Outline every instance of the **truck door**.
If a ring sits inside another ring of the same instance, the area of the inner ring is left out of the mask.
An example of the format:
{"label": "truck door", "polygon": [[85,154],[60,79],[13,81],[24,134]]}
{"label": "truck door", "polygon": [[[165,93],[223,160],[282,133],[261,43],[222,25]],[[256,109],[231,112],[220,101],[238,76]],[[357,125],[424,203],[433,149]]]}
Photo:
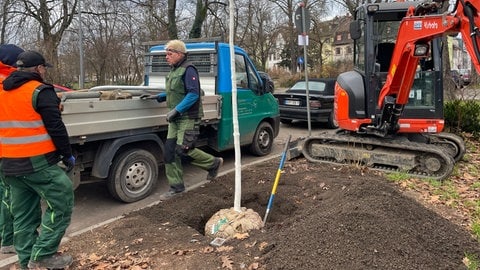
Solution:
{"label": "truck door", "polygon": [[279,107],[271,94],[264,91],[263,85],[259,76],[254,66],[246,55],[237,53],[235,56],[235,74],[237,89],[237,93],[239,126],[241,135],[241,143],[243,144],[250,143],[258,126],[264,119],[272,116],[272,110]]}

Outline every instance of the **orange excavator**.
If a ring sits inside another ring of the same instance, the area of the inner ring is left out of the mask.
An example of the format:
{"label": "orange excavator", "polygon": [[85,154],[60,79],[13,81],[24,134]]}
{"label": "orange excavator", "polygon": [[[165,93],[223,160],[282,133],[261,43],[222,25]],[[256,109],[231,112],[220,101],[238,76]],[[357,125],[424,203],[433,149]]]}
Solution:
{"label": "orange excavator", "polygon": [[462,138],[454,134],[444,132],[442,51],[447,50],[446,46],[442,40],[443,36],[461,34],[476,71],[480,73],[480,0],[458,0],[453,10],[441,14],[442,5],[449,3],[431,1],[423,2],[414,1],[379,3],[367,3],[357,8],[354,19],[350,25],[350,35],[354,42],[354,69],[338,75],[335,90],[335,99],[334,112],[340,128],[335,134],[327,133],[313,136],[306,139],[301,152],[308,160],[316,162],[353,163],[384,171],[399,171],[415,177],[425,177],[441,180],[449,176],[453,169],[455,162],[461,159],[465,152],[465,145]]}

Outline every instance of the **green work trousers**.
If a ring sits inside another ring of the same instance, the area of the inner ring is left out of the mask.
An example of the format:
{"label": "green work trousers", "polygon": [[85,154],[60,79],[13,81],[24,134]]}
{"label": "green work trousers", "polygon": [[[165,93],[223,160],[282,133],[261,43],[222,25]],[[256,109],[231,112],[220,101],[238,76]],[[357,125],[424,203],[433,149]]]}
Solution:
{"label": "green work trousers", "polygon": [[169,123],[168,128],[167,141],[165,149],[165,167],[166,175],[169,185],[183,184],[183,173],[182,160],[187,160],[191,164],[203,169],[206,170],[210,169],[214,163],[215,157],[195,147],[195,143],[198,138],[199,130],[199,121],[194,119],[184,118],[181,118]]}
{"label": "green work trousers", "polygon": [[1,202],[0,209],[0,228],[1,246],[13,246],[13,218],[10,207],[10,188],[4,180],[3,174],[0,173],[0,204]]}
{"label": "green work trousers", "polygon": [[[58,250],[59,245],[71,220],[71,216],[74,202],[74,197],[72,183],[64,171],[56,164],[39,171],[31,174],[19,176],[5,176],[5,181],[10,185],[11,197],[11,209],[13,214],[14,244],[19,259],[20,267],[26,268],[29,260],[38,260],[43,257],[47,257],[55,254]],[[45,202],[45,211],[42,215],[41,199]]]}

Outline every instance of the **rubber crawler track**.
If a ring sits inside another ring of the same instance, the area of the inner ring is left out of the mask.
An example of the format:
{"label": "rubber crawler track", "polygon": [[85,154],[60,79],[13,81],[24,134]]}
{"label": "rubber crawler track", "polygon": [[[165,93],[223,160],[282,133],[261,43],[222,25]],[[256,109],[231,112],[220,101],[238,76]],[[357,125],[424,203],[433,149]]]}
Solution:
{"label": "rubber crawler track", "polygon": [[[437,147],[431,144],[414,142],[402,137],[391,138],[371,137],[346,133],[329,134],[325,133],[314,137],[310,137],[305,139],[302,149],[302,153],[306,159],[312,162],[320,162],[338,164],[357,164],[368,167],[375,170],[391,172],[396,171],[406,173],[410,176],[440,180],[447,178],[451,173],[454,167],[454,159],[441,147]],[[328,153],[324,156],[319,156],[317,152],[324,153]]]}

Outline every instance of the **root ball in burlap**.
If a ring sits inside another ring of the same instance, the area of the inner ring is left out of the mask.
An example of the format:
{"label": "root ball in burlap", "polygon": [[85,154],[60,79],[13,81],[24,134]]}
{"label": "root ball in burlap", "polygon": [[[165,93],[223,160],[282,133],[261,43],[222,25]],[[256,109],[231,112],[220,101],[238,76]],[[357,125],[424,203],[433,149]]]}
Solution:
{"label": "root ball in burlap", "polygon": [[234,210],[233,206],[232,208],[228,209],[223,209],[214,214],[207,222],[205,228],[205,235],[215,238],[217,237],[227,239],[233,238],[236,234],[241,233],[245,233],[251,230],[256,229],[261,229],[263,226],[263,222],[260,216],[255,212],[253,210],[242,207],[240,212]]}

